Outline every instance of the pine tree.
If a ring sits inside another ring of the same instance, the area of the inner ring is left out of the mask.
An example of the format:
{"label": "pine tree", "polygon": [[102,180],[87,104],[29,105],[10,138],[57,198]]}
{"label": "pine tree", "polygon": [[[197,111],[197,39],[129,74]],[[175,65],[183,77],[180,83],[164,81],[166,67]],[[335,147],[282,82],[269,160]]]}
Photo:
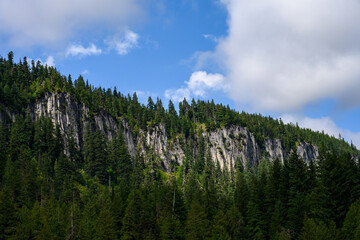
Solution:
{"label": "pine tree", "polygon": [[328,153],[319,159],[319,188],[317,189],[316,200],[311,204],[319,207],[313,210],[313,214],[319,217],[319,219],[327,223],[329,221],[335,221],[336,225],[340,226],[345,217],[347,211],[352,203],[358,196],[358,185],[357,168],[351,156],[346,154],[337,155],[334,153]]}
{"label": "pine tree", "polygon": [[222,210],[219,210],[215,216],[212,222],[211,227],[210,238],[208,239],[221,240],[230,240],[231,238],[227,230],[227,227],[228,223],[226,215],[224,214]]}
{"label": "pine tree", "polygon": [[86,127],[84,141],[84,150],[85,168],[90,177],[94,177],[96,176],[102,184],[106,184],[108,182],[107,171],[107,166],[106,162],[107,156],[105,141],[105,138],[102,132],[98,130],[92,133],[88,124]]}
{"label": "pine tree", "polygon": [[175,217],[170,215],[171,216],[166,216],[161,220],[160,227],[160,239],[165,240],[179,240],[184,238],[183,235],[183,226],[180,221],[180,220]]}
{"label": "pine tree", "polygon": [[113,176],[112,176],[115,181],[119,180],[119,182],[123,181],[127,184],[129,184],[130,178],[132,171],[132,164],[130,155],[123,136],[123,133],[119,130],[118,134],[109,145],[108,150],[108,155],[109,153],[107,160],[108,164],[107,164],[109,169],[110,169],[114,172]]}
{"label": "pine tree", "polygon": [[247,208],[249,200],[249,192],[247,184],[242,172],[238,172],[237,173],[234,196],[234,204],[239,212],[240,212],[242,216],[243,216],[245,220],[247,216]]}
{"label": "pine tree", "polygon": [[208,153],[206,157],[206,160],[204,169],[203,178],[204,198],[205,212],[206,210],[207,218],[210,220],[214,216],[217,209],[218,204],[217,202],[217,198],[215,186],[214,171],[213,161],[211,157],[209,150]]}
{"label": "pine tree", "polygon": [[[299,237],[300,240],[311,240],[313,239],[322,240],[335,239],[333,240],[340,239],[339,234],[334,223],[330,224],[329,228],[328,226],[327,226],[322,222],[317,223],[314,219],[309,218],[305,220],[304,225],[304,226]],[[348,239],[354,239],[352,238],[345,238]]]}
{"label": "pine tree", "polygon": [[305,198],[307,191],[307,180],[306,169],[304,161],[298,157],[296,151],[293,151],[289,158],[289,187],[290,185],[289,194],[289,206],[287,220],[287,226],[292,232],[292,236],[296,238],[300,232],[303,225],[303,219],[305,214],[306,208]]}
{"label": "pine tree", "polygon": [[8,145],[6,129],[4,128],[2,124],[0,124],[0,182],[3,178],[3,176],[7,159]]}
{"label": "pine tree", "polygon": [[141,228],[141,220],[143,216],[143,200],[141,194],[139,190],[134,190],[129,196],[128,205],[125,211],[125,213],[122,224],[123,225],[122,230],[122,234],[123,232],[122,238],[123,240],[132,239],[140,239],[142,233],[144,229]]}
{"label": "pine tree", "polygon": [[205,163],[205,146],[204,142],[203,133],[201,129],[198,133],[198,142],[196,159],[195,163],[194,170],[200,174],[201,174],[204,169]]}
{"label": "pine tree", "polygon": [[250,237],[254,239],[261,239],[265,238],[266,234],[266,216],[264,213],[264,190],[262,185],[263,183],[254,175],[251,176],[250,192],[250,196],[247,208],[247,215],[249,230]]}
{"label": "pine tree", "polygon": [[93,239],[105,240],[109,240],[116,239],[117,236],[115,222],[111,209],[110,200],[106,200],[106,201],[99,214],[95,224],[95,238]]}
{"label": "pine tree", "polygon": [[232,239],[237,239],[241,240],[244,239],[248,239],[248,230],[245,222],[243,217],[237,208],[234,205],[229,207],[225,215],[226,215],[227,219],[227,231]]}
{"label": "pine tree", "polygon": [[346,217],[344,221],[343,226],[341,230],[341,235],[342,239],[360,239],[360,200],[358,200],[350,206],[349,210],[346,215]]}
{"label": "pine tree", "polygon": [[0,239],[7,239],[15,233],[15,229],[17,221],[17,217],[16,210],[13,199],[12,198],[13,195],[10,190],[6,188],[2,188],[0,192]]}
{"label": "pine tree", "polygon": [[202,205],[201,206],[197,199],[196,199],[191,203],[186,222],[185,229],[185,239],[189,239],[196,240],[206,239],[208,228],[209,223],[206,217],[206,214]]}

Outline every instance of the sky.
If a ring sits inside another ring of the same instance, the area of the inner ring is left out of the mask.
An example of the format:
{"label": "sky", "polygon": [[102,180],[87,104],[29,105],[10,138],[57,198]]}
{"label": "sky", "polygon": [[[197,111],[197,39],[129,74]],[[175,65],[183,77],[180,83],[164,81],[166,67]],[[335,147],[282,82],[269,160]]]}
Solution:
{"label": "sky", "polygon": [[236,110],[280,118],[286,123],[297,122],[299,126],[341,137],[360,148],[360,23],[360,0],[255,0],[249,1],[239,0],[62,0],[0,0],[0,55],[6,58],[8,51],[13,51],[16,59],[26,57],[55,67],[64,75],[72,74],[73,79],[81,75],[93,85],[116,89],[124,94],[136,92],[141,102],[146,103],[148,96],[161,98],[166,106],[169,99],[178,102],[185,98],[210,100],[227,105]]}

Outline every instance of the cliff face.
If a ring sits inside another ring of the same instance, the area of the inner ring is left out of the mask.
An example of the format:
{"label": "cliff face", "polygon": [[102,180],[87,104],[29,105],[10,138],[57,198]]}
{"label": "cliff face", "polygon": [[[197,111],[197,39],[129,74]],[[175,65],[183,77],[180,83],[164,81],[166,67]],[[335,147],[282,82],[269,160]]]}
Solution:
{"label": "cliff face", "polygon": [[[96,113],[91,115],[87,106],[83,103],[79,103],[68,94],[64,93],[53,94],[47,93],[44,98],[30,104],[27,109],[34,122],[41,116],[50,117],[54,124],[58,124],[63,135],[72,134],[78,147],[81,148],[83,140],[83,132],[86,124],[92,124],[93,128],[102,130],[109,141],[115,136],[121,126],[130,154],[134,157],[137,151],[145,155],[151,148],[161,160],[163,167],[166,171],[170,169],[171,162],[176,162],[182,164],[185,154],[181,142],[183,137],[172,139],[168,139],[165,126],[161,124],[147,131],[140,130],[135,137],[128,123],[122,119],[115,119],[109,114],[105,110],[101,110]],[[228,128],[218,129],[214,131],[203,133],[206,149],[209,149],[211,157],[214,161],[218,161],[221,167],[230,169],[231,166],[235,167],[236,159],[240,159],[243,165],[248,161],[253,165],[265,158],[272,160],[277,158],[282,162],[288,155],[284,149],[280,140],[276,139],[266,139],[261,148],[255,139],[254,135],[246,128],[238,126],[231,126]],[[316,159],[318,155],[318,148],[308,143],[303,142],[298,144],[297,148],[297,152],[302,159],[307,162],[311,159]],[[15,121],[14,114],[8,111],[4,108],[6,110],[0,111],[0,120],[10,119],[10,121]]]}

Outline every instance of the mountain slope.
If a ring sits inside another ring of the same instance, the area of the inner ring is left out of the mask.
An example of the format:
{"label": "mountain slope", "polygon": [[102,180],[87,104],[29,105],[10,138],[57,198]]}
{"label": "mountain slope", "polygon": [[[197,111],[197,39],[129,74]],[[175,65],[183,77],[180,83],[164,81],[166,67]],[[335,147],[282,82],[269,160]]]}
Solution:
{"label": "mountain slope", "polygon": [[[318,156],[319,146],[323,146],[328,150],[342,151],[349,152],[357,157],[359,153],[354,146],[350,146],[342,139],[337,139],[324,134],[282,123],[282,121],[259,115],[240,113],[213,102],[197,101],[192,100],[191,105],[185,100],[179,104],[179,114],[170,100],[167,111],[163,106],[161,100],[157,99],[155,104],[150,97],[146,106],[139,103],[136,94],[132,96],[125,96],[115,90],[95,88],[84,81],[81,76],[72,83],[71,77],[63,76],[53,68],[31,62],[32,68],[28,66],[26,58],[18,64],[13,63],[10,55],[8,60],[1,58],[0,63],[1,74],[0,97],[0,120],[10,125],[15,119],[15,114],[30,115],[31,119],[35,120],[42,116],[49,117],[54,125],[58,125],[65,142],[67,134],[72,134],[80,152],[83,146],[85,125],[90,124],[93,131],[99,129],[105,134],[108,141],[112,140],[121,127],[131,156],[135,157],[137,150],[145,156],[150,148],[161,159],[164,170],[169,171],[170,166],[174,163],[180,166],[184,161],[186,151],[195,158],[198,151],[198,146],[202,144],[210,154],[213,161],[229,169],[239,162],[245,167],[247,160],[252,165],[256,165],[263,159],[273,160],[277,158],[281,161],[288,157],[291,149],[295,149],[299,155],[304,161],[308,162]],[[200,143],[200,134],[205,142]],[[66,155],[70,153],[65,149]]]}
{"label": "mountain slope", "polygon": [[311,239],[355,239],[359,228],[360,170],[358,161],[359,151],[353,146],[340,139],[256,114],[239,113],[226,106],[209,102],[192,100],[190,105],[186,100],[179,103],[178,112],[171,100],[166,110],[159,99],[154,102],[150,97],[146,106],[139,103],[136,94],[125,96],[114,90],[93,87],[80,76],[73,82],[71,76],[62,76],[56,69],[32,62],[30,68],[25,57],[20,63],[14,63],[10,52],[8,59],[0,58],[0,239]]}

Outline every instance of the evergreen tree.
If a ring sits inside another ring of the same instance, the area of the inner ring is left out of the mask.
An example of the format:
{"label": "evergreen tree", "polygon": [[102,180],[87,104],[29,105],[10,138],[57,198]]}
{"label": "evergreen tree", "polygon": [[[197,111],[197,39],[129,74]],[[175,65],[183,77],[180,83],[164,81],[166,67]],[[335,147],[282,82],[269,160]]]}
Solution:
{"label": "evergreen tree", "polygon": [[194,167],[194,170],[200,174],[201,174],[204,169],[205,163],[205,147],[203,135],[203,132],[200,130],[198,134],[198,142],[196,159]]}
{"label": "evergreen tree", "polygon": [[[299,239],[303,240],[307,240],[316,239],[320,240],[335,239],[333,240],[339,239],[339,234],[334,223],[329,226],[330,227],[326,226],[323,222],[316,223],[314,219],[309,218],[305,220],[304,225],[304,226],[299,237]],[[345,238],[348,239],[354,239],[352,238]]]}
{"label": "evergreen tree", "polygon": [[215,186],[215,180],[213,172],[214,172],[213,159],[212,161],[211,157],[209,150],[208,153],[206,157],[205,167],[203,175],[203,179],[204,183],[203,182],[204,190],[204,201],[205,209],[207,216],[207,217],[210,221],[215,214],[217,205],[217,198]]}
{"label": "evergreen tree", "polygon": [[141,221],[143,217],[143,208],[142,203],[143,205],[143,200],[141,194],[139,190],[134,190],[129,196],[128,204],[125,213],[122,224],[123,225],[122,229],[122,233],[123,233],[122,239],[140,239],[142,235],[141,235],[144,230],[143,228],[142,230],[142,223]]}
{"label": "evergreen tree", "polygon": [[[238,113],[227,106],[207,101],[192,99],[191,105],[185,99],[179,103],[179,114],[171,100],[166,112],[160,98],[155,102],[150,97],[147,104],[140,103],[136,94],[124,95],[117,91],[93,86],[80,75],[73,83],[72,76],[62,76],[55,68],[42,65],[40,61],[28,63],[26,58],[16,63],[11,51],[6,59],[0,58],[0,239],[232,239],[360,239],[359,207],[360,189],[359,152],[353,144],[346,143],[343,139],[301,128],[296,124],[285,124],[279,120],[257,114]],[[223,155],[232,159],[212,159],[210,152],[218,146],[212,135],[222,132],[223,144],[230,143],[236,147],[230,151],[227,146]],[[283,147],[283,165],[277,158],[271,163],[265,151],[270,139],[278,139]],[[310,144],[308,150],[320,147],[318,159],[305,162],[296,154],[298,143]],[[239,156],[232,154],[250,150],[249,139],[255,137],[257,158],[248,158],[244,168]],[[109,141],[109,125],[99,126],[100,119],[120,124],[118,132]],[[132,159],[127,148],[124,135],[132,136],[136,149],[136,157]],[[50,96],[60,103],[54,105],[55,113],[43,105]],[[64,125],[64,117],[75,125]],[[152,141],[154,136],[162,142]],[[244,127],[250,132],[244,135]]]}
{"label": "evergreen tree", "polygon": [[341,238],[344,239],[360,239],[360,200],[358,200],[350,206],[349,210],[346,215],[346,217],[344,221],[343,226],[341,230]]}
{"label": "evergreen tree", "polygon": [[215,216],[212,222],[210,235],[211,235],[210,239],[219,240],[230,240],[231,238],[227,230],[227,224],[228,224],[226,215],[220,210],[219,210],[217,214]]}
{"label": "evergreen tree", "polygon": [[6,129],[0,123],[0,182],[3,178],[3,176],[7,159],[8,145]]}
{"label": "evergreen tree", "polygon": [[192,239],[197,240],[206,239],[207,235],[208,227],[209,224],[207,218],[206,219],[206,214],[202,205],[195,199],[192,203],[191,203],[186,222],[185,229],[185,239]]}
{"label": "evergreen tree", "polygon": [[307,180],[306,169],[304,161],[298,157],[296,151],[293,151],[289,158],[289,183],[290,187],[289,192],[289,206],[287,220],[287,226],[291,231],[292,236],[296,238],[300,232],[303,224],[303,220],[305,213],[306,209],[305,198],[307,191]]}
{"label": "evergreen tree", "polygon": [[242,172],[237,172],[237,177],[235,186],[234,199],[234,204],[239,212],[240,212],[242,216],[246,219],[247,213],[247,208],[249,200],[249,192],[247,184]]}
{"label": "evergreen tree", "polygon": [[166,216],[161,220],[160,229],[160,239],[165,240],[174,240],[178,239],[179,240],[184,238],[183,235],[183,227],[180,221],[180,220],[173,216]]}
{"label": "evergreen tree", "polygon": [[87,125],[85,133],[84,150],[85,168],[90,177],[94,177],[96,176],[102,184],[106,184],[108,182],[107,171],[106,156],[106,152],[105,139],[103,134],[100,130],[94,131],[96,132],[91,132],[89,124]]}
{"label": "evergreen tree", "polygon": [[112,239],[116,239],[117,234],[116,231],[115,221],[113,216],[112,214],[110,202],[111,201],[107,200],[101,210],[96,221],[95,226],[95,238],[93,239],[100,239],[98,240],[106,239],[110,240]]}
{"label": "evergreen tree", "polygon": [[6,188],[3,188],[0,192],[0,239],[8,239],[15,232],[17,220],[17,214],[13,199],[12,198],[12,194],[10,190]]}
{"label": "evergreen tree", "polygon": [[108,160],[107,158],[108,166],[108,172],[109,170],[113,172],[113,178],[115,181],[119,180],[120,182],[123,181],[127,184],[129,184],[131,172],[132,172],[132,164],[130,155],[123,136],[123,134],[120,129],[117,137],[113,139],[113,141],[109,144],[108,151]]}

